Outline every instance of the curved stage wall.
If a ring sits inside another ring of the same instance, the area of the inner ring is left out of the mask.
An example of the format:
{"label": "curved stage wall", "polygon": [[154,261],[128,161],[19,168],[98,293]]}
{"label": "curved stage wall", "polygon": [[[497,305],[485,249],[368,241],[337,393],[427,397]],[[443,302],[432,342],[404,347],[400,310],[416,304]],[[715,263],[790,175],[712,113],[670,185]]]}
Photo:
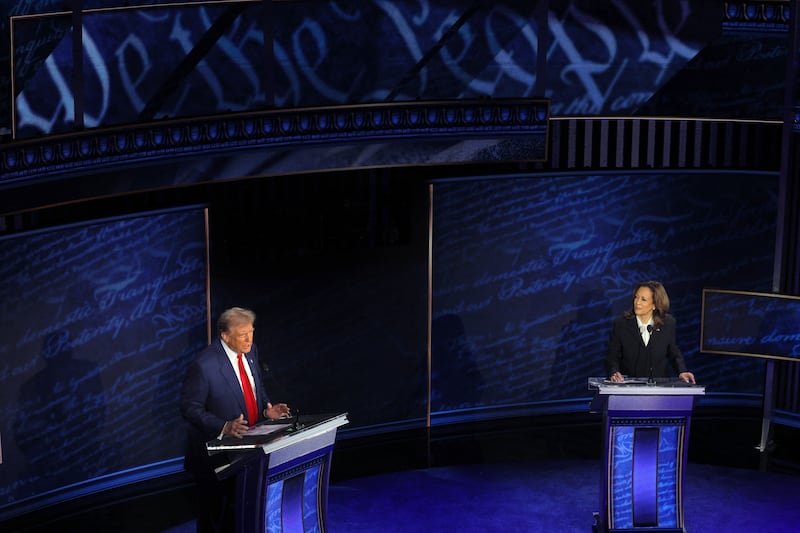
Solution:
{"label": "curved stage wall", "polygon": [[[680,326],[679,339],[691,366],[712,393],[759,394],[761,366],[753,359],[698,355],[701,289],[708,284],[766,290],[771,280],[777,177],[771,174],[653,172],[636,175],[515,176],[434,182],[433,272],[434,280],[431,408],[435,424],[548,410],[563,411],[586,405],[585,377],[601,373],[608,325],[628,302],[633,281],[657,277],[667,285]],[[112,483],[141,476],[181,454],[182,434],[177,412],[178,373],[205,339],[202,215],[190,210],[61,229],[1,240],[4,258],[38,258],[24,269],[16,261],[2,302],[18,311],[4,313],[4,350],[3,384],[3,463],[4,508],[11,513],[37,502],[24,500],[72,482]],[[423,426],[426,409],[426,327],[427,180],[404,177],[330,176],[249,181],[221,186],[209,200],[213,315],[229,305],[246,305],[258,312],[257,341],[266,355],[267,375],[275,399],[286,400],[304,412],[348,411],[353,433]],[[27,383],[45,383],[46,399],[27,395]],[[58,360],[60,380],[47,377],[52,359]],[[85,423],[100,423],[100,430],[85,440]],[[51,457],[54,447],[73,459],[67,462]],[[48,256],[71,269],[54,271]],[[72,347],[72,356],[58,348]]]}
{"label": "curved stage wall", "polygon": [[184,369],[193,354],[207,343],[206,248],[204,210],[197,208],[103,220],[0,239],[0,303],[0,412],[2,416],[2,464],[0,468],[0,503],[23,511],[50,499],[56,499],[124,478],[132,479],[181,453],[185,430],[175,422],[177,399]]}
{"label": "curved stage wall", "polygon": [[[306,412],[348,411],[351,435],[423,426],[430,409],[433,424],[585,408],[585,377],[601,372],[607,326],[624,307],[633,281],[645,277],[661,278],[671,293],[682,347],[694,371],[721,402],[759,397],[763,364],[756,360],[698,354],[701,288],[708,286],[768,291],[772,280],[788,25],[785,5],[728,2],[718,5],[700,0],[651,8],[635,0],[601,3],[507,1],[455,8],[452,2],[392,1],[344,9],[331,2],[236,2],[155,6],[149,11],[95,10],[115,3],[96,0],[79,12],[34,18],[50,4],[8,2],[0,26],[0,58],[13,76],[0,79],[0,135],[26,140],[0,145],[0,256],[4,257],[0,366],[1,520],[67,498],[179,470],[183,428],[176,423],[179,372],[206,339],[207,317],[231,305],[248,305],[258,313],[256,339],[267,359],[264,371],[274,397]],[[429,243],[433,250],[432,390],[428,399],[427,314]],[[205,228],[200,209],[151,212],[186,205],[207,206],[210,295],[205,290]],[[88,439],[75,430],[88,422],[101,426]],[[722,120],[635,118],[665,114]],[[69,380],[50,377],[54,360]],[[120,221],[105,218],[116,211],[133,215]],[[433,197],[433,243],[427,227]],[[62,75],[85,58],[74,78]],[[168,323],[159,322],[158,306],[165,306]],[[175,23],[186,32],[170,40]],[[47,395],[28,394],[27,382]],[[61,455],[52,459],[53,438]]]}
{"label": "curved stage wall", "polygon": [[586,376],[604,375],[603,365],[611,319],[630,307],[633,283],[646,279],[662,280],[671,296],[671,311],[679,322],[678,339],[690,366],[712,393],[757,393],[761,387],[761,365],[745,360],[699,355],[701,294],[705,286],[770,287],[774,255],[776,176],[764,174],[642,172],[637,174],[567,176],[442,182],[434,185],[433,300],[433,388],[431,408],[440,419],[449,421],[468,410],[546,402],[565,402],[586,396]]}

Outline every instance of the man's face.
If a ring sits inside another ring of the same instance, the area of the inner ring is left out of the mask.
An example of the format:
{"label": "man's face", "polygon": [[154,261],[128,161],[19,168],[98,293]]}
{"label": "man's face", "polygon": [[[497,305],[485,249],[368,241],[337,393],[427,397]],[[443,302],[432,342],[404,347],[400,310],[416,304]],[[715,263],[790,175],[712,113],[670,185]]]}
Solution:
{"label": "man's face", "polygon": [[253,339],[254,328],[252,323],[244,323],[242,324],[230,326],[228,331],[220,333],[222,340],[233,350],[238,353],[248,353],[252,349]]}

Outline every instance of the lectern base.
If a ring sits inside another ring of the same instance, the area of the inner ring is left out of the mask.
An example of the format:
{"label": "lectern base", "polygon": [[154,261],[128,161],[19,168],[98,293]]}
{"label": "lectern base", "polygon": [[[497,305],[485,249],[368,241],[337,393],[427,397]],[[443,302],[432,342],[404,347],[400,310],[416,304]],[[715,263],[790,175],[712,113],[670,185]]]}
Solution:
{"label": "lectern base", "polygon": [[600,512],[594,512],[592,529],[593,533],[628,533],[633,532],[650,533],[654,532],[665,533],[686,533],[685,528],[644,527],[614,528],[608,528],[603,524]]}
{"label": "lectern base", "polygon": [[654,533],[685,533],[683,510],[684,476],[686,463],[690,420],[695,397],[704,393],[704,388],[680,383],[662,383],[657,385],[617,386],[590,378],[590,387],[598,391],[591,410],[603,412],[604,444],[604,471],[601,483],[601,511],[594,514],[594,529],[599,533],[645,532]]}
{"label": "lectern base", "polygon": [[258,461],[254,461],[243,471],[239,473],[237,481],[237,531],[241,533],[291,533],[324,532],[328,481],[333,446],[327,446],[311,453],[285,464],[269,467],[269,457],[265,455]]}
{"label": "lectern base", "polygon": [[239,439],[210,440],[206,445],[210,453],[227,452],[239,452],[229,464],[217,469],[217,476],[221,479],[235,475],[236,487],[235,523],[237,533],[325,533],[327,499],[330,465],[337,428],[347,423],[346,414],[306,416],[304,424],[295,423],[275,425],[276,430]]}

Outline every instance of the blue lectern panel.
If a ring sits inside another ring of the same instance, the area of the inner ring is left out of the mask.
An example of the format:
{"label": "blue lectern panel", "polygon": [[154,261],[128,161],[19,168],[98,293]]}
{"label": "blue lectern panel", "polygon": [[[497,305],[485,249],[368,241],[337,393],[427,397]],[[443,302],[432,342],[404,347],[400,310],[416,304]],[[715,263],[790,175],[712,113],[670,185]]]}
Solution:
{"label": "blue lectern panel", "polygon": [[677,484],[682,475],[681,468],[682,464],[684,425],[674,425],[672,426],[661,426],[660,431],[658,458],[658,524],[663,527],[678,527],[678,513],[681,508],[679,499],[683,496],[679,493]]}
{"label": "blue lectern panel", "polygon": [[632,481],[633,465],[632,456],[634,428],[629,426],[615,428],[612,432],[613,458],[612,463],[614,467],[612,477],[612,493],[609,499],[614,525],[632,527],[633,519],[632,500],[628,496],[632,490]]}
{"label": "blue lectern panel", "polygon": [[316,502],[320,496],[320,484],[321,466],[318,464],[308,469],[305,473],[303,503],[303,519],[304,531],[310,533],[315,533],[320,531],[320,523],[319,508]]}
{"label": "blue lectern panel", "polygon": [[302,473],[288,478],[283,481],[282,513],[281,522],[281,529],[275,532],[298,533],[304,532],[303,516],[304,504],[303,506],[304,484],[305,477]]}
{"label": "blue lectern panel", "polygon": [[283,494],[283,480],[278,480],[268,485],[267,492],[266,531],[280,531],[282,520],[281,505]]}
{"label": "blue lectern panel", "polygon": [[[656,526],[660,528],[678,528],[681,495],[677,484],[680,479],[683,449],[682,445],[684,426],[680,423],[660,425],[651,425],[646,422],[639,426],[630,420],[624,420],[625,425],[615,425],[611,430],[612,460],[613,467],[611,492],[609,499],[612,529],[627,529],[635,527]],[[657,430],[659,436],[655,442],[646,442],[636,438],[638,430]],[[654,486],[645,486],[645,482],[653,482]]]}
{"label": "blue lectern panel", "polygon": [[266,498],[267,510],[265,518],[266,532],[291,532],[316,533],[322,531],[321,524],[323,523],[324,503],[319,502],[321,498],[325,498],[327,489],[323,478],[326,474],[326,464],[324,459],[316,459],[291,469],[286,473],[280,473],[274,476],[270,476],[270,481],[267,487]]}

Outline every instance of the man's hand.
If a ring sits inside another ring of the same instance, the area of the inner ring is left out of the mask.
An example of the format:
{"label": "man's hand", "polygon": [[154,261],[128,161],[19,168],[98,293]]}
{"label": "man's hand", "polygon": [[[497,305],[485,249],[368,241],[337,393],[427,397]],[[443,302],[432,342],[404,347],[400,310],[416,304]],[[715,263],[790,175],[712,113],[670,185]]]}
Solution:
{"label": "man's hand", "polygon": [[231,435],[237,438],[241,439],[243,434],[249,430],[249,427],[246,420],[244,419],[244,415],[240,414],[239,418],[231,421],[226,422],[223,429],[223,434]]}
{"label": "man's hand", "polygon": [[274,419],[287,418],[291,417],[291,413],[289,408],[287,404],[283,403],[275,404],[267,403],[267,407],[264,410],[264,414],[267,418]]}
{"label": "man's hand", "polygon": [[695,384],[696,384],[695,378],[692,372],[684,372],[678,375],[678,377],[682,380],[688,383]]}

